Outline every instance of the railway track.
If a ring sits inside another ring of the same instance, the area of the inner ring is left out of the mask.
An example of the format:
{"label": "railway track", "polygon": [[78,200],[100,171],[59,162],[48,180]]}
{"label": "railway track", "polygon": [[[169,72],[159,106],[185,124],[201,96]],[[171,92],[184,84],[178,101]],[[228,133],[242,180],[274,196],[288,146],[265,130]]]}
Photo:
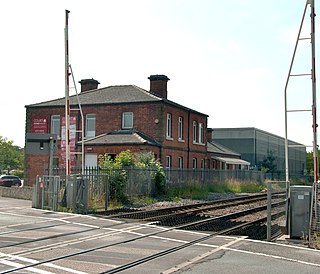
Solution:
{"label": "railway track", "polygon": [[[85,254],[94,254],[95,252],[104,250],[108,248],[125,245],[152,237],[158,237],[163,234],[179,229],[190,230],[205,231],[206,233],[200,233],[196,239],[160,251],[148,256],[144,256],[100,273],[115,273],[123,271],[144,263],[198,244],[218,235],[245,235],[254,238],[252,235],[261,235],[257,238],[263,238],[264,225],[266,221],[266,205],[264,201],[266,195],[259,195],[254,197],[245,197],[229,200],[218,201],[152,211],[131,212],[103,215],[104,218],[122,219],[112,225],[106,226],[88,226],[77,232],[65,233],[57,234],[50,237],[41,237],[16,243],[4,244],[0,247],[2,251],[12,248],[17,251],[10,253],[10,256],[29,256],[50,251],[56,250],[59,255],[53,256],[39,261],[8,269],[0,273],[20,273],[27,268],[44,267],[61,260],[66,260],[70,258],[76,258]],[[90,242],[103,240],[104,244],[97,245],[79,250],[75,252],[60,253],[61,248],[83,244],[90,246]],[[154,231],[150,233],[136,233],[144,227],[150,229],[160,225],[168,228]],[[133,233],[131,237],[114,241],[108,241],[108,239],[121,234]],[[122,228],[123,224],[128,224],[126,220],[134,218],[142,223]],[[36,228],[36,230],[46,230],[60,224],[44,224]],[[285,212],[279,211],[272,217],[282,216]],[[2,234],[8,236],[16,232],[4,231]],[[6,253],[0,253],[0,260],[6,259]],[[279,201],[273,204],[274,207],[285,202]],[[227,208],[229,211],[223,215],[222,213]],[[25,228],[24,231],[30,231],[32,228]],[[85,234],[94,232],[89,236]],[[178,217],[174,218],[176,213]],[[144,220],[141,216],[145,216]],[[64,223],[59,226],[64,226]],[[220,209],[221,212],[217,214]],[[31,247],[36,244],[37,246]]]}
{"label": "railway track", "polygon": [[[156,225],[162,226],[173,227],[186,230],[203,231],[214,233],[223,233],[219,231],[226,229],[230,229],[229,233],[233,232],[234,235],[242,235],[259,240],[265,240],[267,231],[266,225],[267,217],[267,193],[254,194],[256,195],[236,197],[231,199],[227,199],[188,205],[178,206],[167,208],[148,210],[137,210],[119,209],[115,211],[108,211],[101,213],[100,217],[117,218],[128,220],[133,219],[137,221],[146,222]],[[285,192],[275,192],[272,196],[273,203],[272,208],[281,208],[272,215],[273,219],[283,218],[285,214]],[[281,236],[280,227],[276,225],[273,226],[274,237]],[[245,224],[239,229],[237,228],[238,224]]]}

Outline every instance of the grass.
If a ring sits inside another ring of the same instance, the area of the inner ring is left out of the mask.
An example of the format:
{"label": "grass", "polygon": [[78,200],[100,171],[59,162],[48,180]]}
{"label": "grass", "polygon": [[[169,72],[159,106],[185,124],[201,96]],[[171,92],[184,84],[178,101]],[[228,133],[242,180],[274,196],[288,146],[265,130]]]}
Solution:
{"label": "grass", "polygon": [[313,237],[313,240],[312,241],[315,249],[319,249],[320,251],[320,232],[316,233],[315,233]]}
{"label": "grass", "polygon": [[[223,183],[214,183],[209,185],[205,185],[201,182],[190,182],[181,186],[177,184],[169,188],[165,196],[157,197],[142,196],[138,197],[129,197],[128,203],[124,203],[119,201],[109,201],[108,205],[108,209],[114,209],[119,208],[125,206],[143,206],[152,204],[161,201],[167,201],[178,202],[184,199],[207,199],[210,193],[253,193],[260,192],[266,190],[266,185],[262,184],[258,184],[255,182],[246,182],[234,180],[229,180]],[[105,205],[105,199],[104,195],[95,195],[94,197],[90,197],[88,201],[88,212],[96,212],[104,209]],[[59,208],[59,211],[67,210],[65,209]]]}
{"label": "grass", "polygon": [[168,196],[197,199],[202,199],[207,198],[210,192],[219,193],[253,193],[260,192],[266,189],[266,185],[262,184],[258,184],[254,182],[242,182],[234,180],[230,180],[223,183],[217,183],[209,185],[203,185],[200,183],[185,185],[182,187],[176,186],[178,187],[172,187],[169,191]]}

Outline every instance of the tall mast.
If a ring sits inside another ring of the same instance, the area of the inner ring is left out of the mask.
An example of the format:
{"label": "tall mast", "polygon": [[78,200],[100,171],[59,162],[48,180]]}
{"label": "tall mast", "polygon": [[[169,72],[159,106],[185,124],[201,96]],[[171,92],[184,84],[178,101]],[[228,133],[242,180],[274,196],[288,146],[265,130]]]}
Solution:
{"label": "tall mast", "polygon": [[66,180],[68,180],[68,176],[70,175],[70,135],[69,129],[70,117],[70,112],[69,91],[69,62],[68,41],[68,16],[70,12],[71,11],[65,10],[65,17],[66,15],[65,22],[65,147],[66,151],[65,155],[66,159],[65,158],[66,170]]}
{"label": "tall mast", "polygon": [[315,13],[314,0],[310,0],[311,12],[311,47],[312,69],[312,98],[313,100],[312,105],[313,127],[313,147],[314,169],[314,183],[317,183],[318,181],[319,174],[318,169],[318,156],[317,135],[317,121],[316,100],[316,81],[315,60]]}

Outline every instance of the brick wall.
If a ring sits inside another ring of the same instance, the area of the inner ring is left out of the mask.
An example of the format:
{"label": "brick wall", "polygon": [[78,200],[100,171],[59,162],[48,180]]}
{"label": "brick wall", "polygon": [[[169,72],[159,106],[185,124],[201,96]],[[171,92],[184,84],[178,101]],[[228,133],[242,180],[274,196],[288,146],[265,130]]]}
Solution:
{"label": "brick wall", "polygon": [[[154,103],[141,103],[102,105],[82,106],[84,117],[88,114],[96,114],[96,136],[115,130],[122,129],[122,112],[133,112],[133,128],[146,134],[162,144],[162,148],[150,146],[109,146],[105,147],[97,146],[86,147],[86,153],[104,154],[105,153],[116,154],[124,150],[130,149],[132,152],[145,151],[153,151],[161,161],[164,167],[167,154],[172,157],[172,168],[178,168],[178,157],[183,157],[183,162],[184,168],[192,168],[192,159],[196,157],[199,168],[201,159],[205,159],[206,155],[206,144],[207,116],[190,110],[181,106],[159,101]],[[44,170],[48,167],[48,156],[43,156],[26,154],[25,161],[25,184],[31,186],[37,175],[43,175]],[[39,108],[27,108],[26,121],[26,132],[31,132],[31,124],[33,118],[47,118],[49,124],[48,129],[50,133],[51,115],[60,115],[60,118],[64,117],[64,107],[54,107],[46,108],[43,107]],[[204,124],[204,144],[194,144],[192,139],[193,135],[193,121]],[[166,139],[167,112],[172,114],[172,138]],[[179,117],[183,117],[183,140],[178,140],[178,125]],[[78,130],[81,127],[80,114],[76,112],[71,112],[71,116],[77,116]],[[60,141],[57,142],[59,147]]]}

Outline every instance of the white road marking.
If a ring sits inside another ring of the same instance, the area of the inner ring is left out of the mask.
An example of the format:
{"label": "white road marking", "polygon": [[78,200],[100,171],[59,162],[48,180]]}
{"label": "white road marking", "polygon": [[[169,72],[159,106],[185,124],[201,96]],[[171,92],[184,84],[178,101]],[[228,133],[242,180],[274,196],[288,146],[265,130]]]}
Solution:
{"label": "white road marking", "polygon": [[216,248],[205,253],[199,255],[189,260],[171,268],[160,273],[164,274],[168,274],[173,273],[179,270],[195,263],[217,252],[223,249],[226,249],[227,247],[232,245],[244,239],[243,237],[240,237],[222,246],[220,246]]}
{"label": "white road marking", "polygon": [[[46,266],[52,268],[61,270],[72,273],[77,274],[86,274],[88,273],[79,271],[69,268],[60,266],[50,263],[44,263],[43,266]],[[3,256],[5,256],[15,260],[18,260],[23,262],[32,263],[38,263],[39,261],[19,256],[9,254],[1,253],[0,251],[0,255]],[[0,260],[0,263],[10,265],[16,267],[23,267],[24,265],[10,261],[6,260]],[[51,272],[45,271],[37,269],[33,267],[31,267],[26,269],[31,270],[31,268],[33,272],[44,274],[50,274],[48,273],[54,274]]]}
{"label": "white road marking", "polygon": [[230,248],[224,248],[224,249],[232,251],[237,252],[254,255],[260,256],[277,259],[293,262],[299,263],[302,264],[309,265],[313,266],[320,267],[320,264],[303,261],[294,259],[281,256],[273,255],[262,253],[248,251],[236,249]]}

